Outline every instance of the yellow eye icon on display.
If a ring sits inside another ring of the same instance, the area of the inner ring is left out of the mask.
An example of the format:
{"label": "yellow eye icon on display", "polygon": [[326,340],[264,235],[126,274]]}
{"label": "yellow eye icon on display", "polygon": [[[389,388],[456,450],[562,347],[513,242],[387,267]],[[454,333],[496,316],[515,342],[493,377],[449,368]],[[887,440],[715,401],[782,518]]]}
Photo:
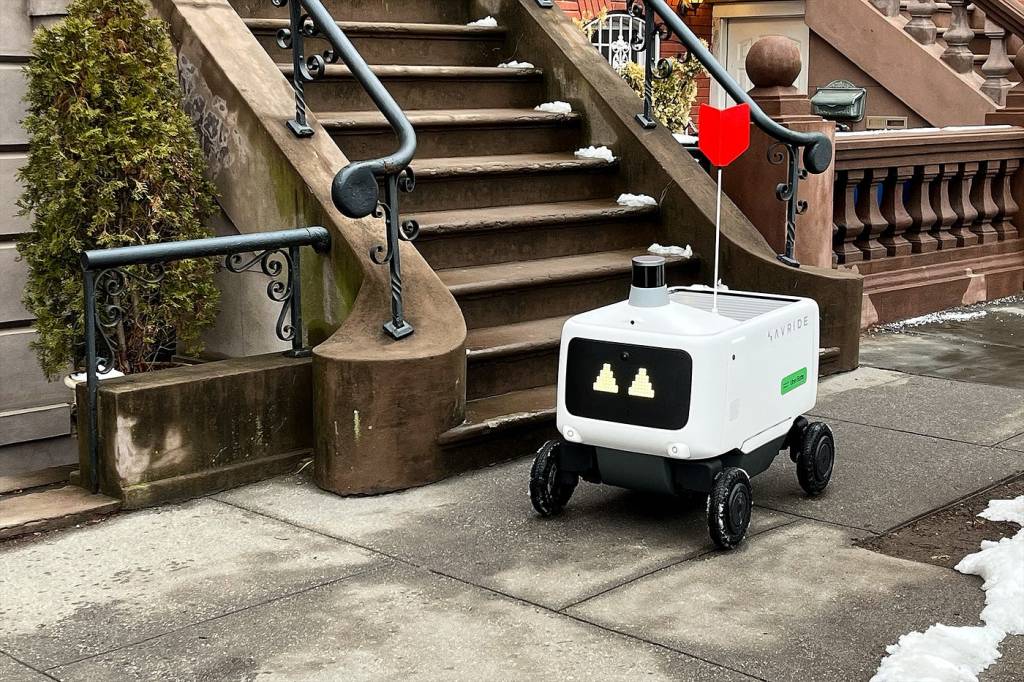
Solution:
{"label": "yellow eye icon on display", "polygon": [[610,363],[605,363],[602,368],[593,386],[593,391],[612,393],[618,393],[618,387]]}
{"label": "yellow eye icon on display", "polygon": [[652,399],[655,397],[655,393],[645,368],[639,368],[638,372],[628,390],[630,396]]}

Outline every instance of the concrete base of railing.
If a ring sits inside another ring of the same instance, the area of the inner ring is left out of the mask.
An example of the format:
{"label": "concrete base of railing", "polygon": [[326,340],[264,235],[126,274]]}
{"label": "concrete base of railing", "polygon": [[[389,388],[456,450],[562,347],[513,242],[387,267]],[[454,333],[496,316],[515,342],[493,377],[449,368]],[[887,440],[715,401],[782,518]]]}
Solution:
{"label": "concrete base of railing", "polygon": [[[104,381],[99,391],[100,486],[103,493],[123,501],[124,508],[137,508],[192,498],[295,470],[303,457],[309,456],[313,443],[311,361],[274,354],[176,368]],[[91,480],[84,424],[80,436],[81,481]],[[78,404],[85,405],[85,386],[78,386]]]}

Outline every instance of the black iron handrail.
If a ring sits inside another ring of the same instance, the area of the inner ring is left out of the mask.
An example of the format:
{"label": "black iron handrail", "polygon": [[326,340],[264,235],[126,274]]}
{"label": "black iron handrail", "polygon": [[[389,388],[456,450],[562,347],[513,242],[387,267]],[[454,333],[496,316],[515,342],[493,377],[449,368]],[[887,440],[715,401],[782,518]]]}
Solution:
{"label": "black iron handrail", "polygon": [[[354,161],[337,172],[332,184],[332,201],[347,218],[363,218],[371,215],[385,219],[387,244],[372,247],[369,258],[378,264],[390,264],[391,318],[384,326],[385,331],[396,340],[412,334],[413,328],[404,317],[399,242],[415,240],[420,230],[413,220],[400,221],[398,192],[412,192],[415,185],[415,178],[410,167],[417,145],[415,130],[403,111],[320,0],[276,0],[271,0],[276,7],[289,6],[289,27],[278,32],[277,41],[281,49],[292,49],[292,82],[296,98],[296,118],[286,124],[298,137],[310,137],[314,131],[307,123],[304,84],[316,80],[326,74],[327,64],[342,61],[383,115],[398,139],[398,147],[393,153],[377,159]],[[331,46],[324,54],[304,55],[304,38],[324,38]],[[380,198],[381,183],[384,191],[383,202]]]}
{"label": "black iron handrail", "polygon": [[[85,350],[89,439],[88,443],[92,491],[98,492],[99,438],[98,434],[97,401],[99,375],[109,373],[113,367],[112,360],[119,347],[116,330],[126,315],[120,299],[130,279],[156,286],[165,278],[165,263],[214,256],[226,256],[224,265],[228,271],[238,273],[257,269],[272,279],[267,287],[268,298],[283,305],[276,324],[276,335],[283,341],[291,341],[293,347],[284,353],[290,357],[308,357],[312,351],[303,344],[301,305],[300,248],[309,245],[318,253],[326,253],[331,247],[331,236],[325,228],[317,226],[296,229],[84,251],[81,255],[84,284],[84,309],[86,333]],[[108,357],[99,357],[98,336],[102,337]],[[127,270],[130,266],[147,266],[143,272]]]}
{"label": "black iron handrail", "polygon": [[[787,203],[787,227],[785,253],[778,256],[781,261],[794,266],[799,266],[794,257],[796,216],[806,211],[807,203],[797,199],[798,182],[806,176],[807,172],[819,174],[828,169],[832,160],[833,152],[831,140],[825,134],[794,131],[783,126],[766,114],[740,86],[700,40],[664,0],[630,0],[630,12],[645,19],[646,29],[643,39],[645,49],[659,36],[663,42],[675,34],[687,50],[687,59],[696,58],[735,102],[748,104],[753,123],[778,142],[768,152],[769,162],[780,165],[788,155],[788,170],[787,181],[776,186],[776,196]],[[636,119],[647,129],[655,126],[652,106],[653,80],[671,76],[671,62],[665,59],[655,61],[653,50],[646,50],[644,110]],[[803,169],[800,168],[798,149],[802,148]],[[657,26],[656,17],[665,23]]]}

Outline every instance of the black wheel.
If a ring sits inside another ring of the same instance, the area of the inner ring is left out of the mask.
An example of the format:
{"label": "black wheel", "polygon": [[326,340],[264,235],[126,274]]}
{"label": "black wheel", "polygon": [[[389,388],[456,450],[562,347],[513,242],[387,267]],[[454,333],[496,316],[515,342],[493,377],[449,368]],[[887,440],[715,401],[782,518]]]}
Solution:
{"label": "black wheel", "polygon": [[558,465],[558,450],[562,445],[561,440],[549,440],[538,450],[531,472],[529,488],[531,501],[536,511],[542,516],[548,517],[560,514],[571,497],[579,481],[578,475],[561,472]]}
{"label": "black wheel", "polygon": [[820,422],[812,422],[805,431],[799,454],[796,461],[798,482],[805,492],[812,496],[817,495],[824,491],[830,481],[834,466],[835,452],[835,445],[833,433],[827,424]]}
{"label": "black wheel", "polygon": [[748,475],[741,468],[727,467],[715,479],[708,499],[707,512],[708,527],[712,539],[719,548],[732,549],[739,545],[745,536],[750,522],[752,506],[752,491]]}

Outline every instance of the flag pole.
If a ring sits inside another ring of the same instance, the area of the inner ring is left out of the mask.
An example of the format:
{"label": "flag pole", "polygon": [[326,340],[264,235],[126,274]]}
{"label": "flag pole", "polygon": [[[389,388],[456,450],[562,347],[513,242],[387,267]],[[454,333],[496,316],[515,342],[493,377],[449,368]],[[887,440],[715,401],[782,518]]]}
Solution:
{"label": "flag pole", "polygon": [[718,291],[720,252],[720,232],[721,216],[722,194],[722,167],[717,167],[717,195],[716,210],[715,233],[715,252],[713,282],[713,313],[718,314],[718,309],[717,303],[718,297]]}

